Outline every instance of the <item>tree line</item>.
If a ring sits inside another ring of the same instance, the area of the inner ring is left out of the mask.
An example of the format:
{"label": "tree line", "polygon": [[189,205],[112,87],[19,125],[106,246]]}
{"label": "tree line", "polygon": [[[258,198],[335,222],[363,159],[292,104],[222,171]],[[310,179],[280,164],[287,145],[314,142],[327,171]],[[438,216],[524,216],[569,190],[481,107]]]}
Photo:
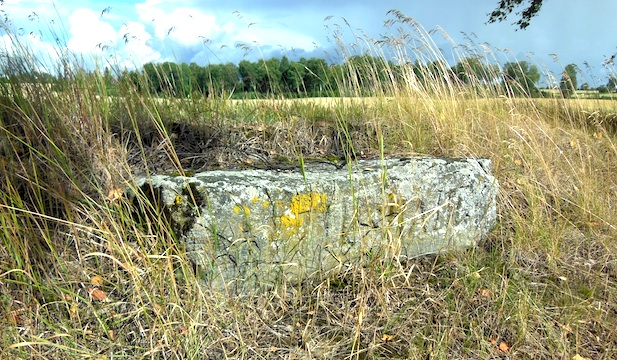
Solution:
{"label": "tree line", "polygon": [[257,98],[275,95],[282,95],[286,97],[302,97],[356,95],[373,95],[377,93],[389,93],[396,86],[411,82],[423,89],[433,88],[436,84],[455,83],[478,87],[506,87],[515,95],[538,95],[537,83],[541,77],[537,67],[524,61],[507,63],[501,71],[497,65],[486,64],[476,58],[466,58],[452,67],[440,60],[427,63],[413,63],[397,64],[379,57],[368,55],[355,55],[340,64],[329,64],[322,58],[299,59],[299,61],[290,61],[287,57],[264,59],[253,62],[244,59],[238,63],[214,64],[203,66],[193,63],[189,64],[169,62],[144,64],[143,69],[123,72],[120,78],[131,81],[139,88],[161,96],[187,97],[193,94],[242,98]]}
{"label": "tree line", "polygon": [[355,89],[367,90],[377,82],[385,83],[387,79],[382,75],[395,69],[394,63],[366,55],[352,57],[342,64],[333,65],[320,58],[301,58],[297,61],[291,61],[285,56],[281,58],[260,59],[256,63],[244,59],[238,63],[214,64],[203,66],[193,63],[189,64],[183,63],[165,62],[157,64],[151,63],[145,64],[140,71],[124,72],[120,77],[132,79],[138,87],[146,87],[151,93],[161,95],[183,97],[196,93],[208,96],[241,97],[262,97],[275,94],[279,94],[289,97],[332,96],[341,94],[343,85],[351,82],[357,85]]}
{"label": "tree line", "polygon": [[[289,97],[307,97],[387,94],[410,83],[427,90],[439,83],[463,85],[481,90],[489,88],[495,92],[518,96],[542,96],[538,86],[541,76],[538,67],[526,61],[509,62],[500,67],[495,64],[488,64],[477,58],[470,57],[463,59],[451,67],[443,61],[407,63],[399,64],[383,58],[369,55],[355,55],[340,64],[328,64],[324,59],[314,58],[291,61],[287,57],[264,59],[253,62],[244,59],[237,64],[230,63],[202,66],[195,64],[178,64],[171,62],[145,64],[142,69],[123,73],[122,77],[133,79],[135,85],[154,94],[163,96],[186,97],[193,94],[242,98],[256,98],[278,95]],[[578,87],[577,74],[581,72],[575,64],[569,64],[564,69],[558,86],[565,98],[573,95],[576,89],[590,89],[586,83]],[[611,77],[608,83],[598,88],[602,92],[615,91],[616,78]]]}
{"label": "tree line", "polygon": [[[322,58],[301,58],[297,61],[291,61],[287,57],[264,59],[253,62],[246,60],[235,63],[201,65],[169,62],[157,63],[146,63],[141,69],[117,71],[106,68],[102,74],[96,71],[85,75],[102,78],[107,95],[115,95],[120,84],[128,84],[153,95],[179,97],[199,96],[233,98],[260,98],[272,96],[297,97],[350,96],[388,95],[409,86],[429,91],[443,85],[450,89],[458,85],[479,91],[489,90],[489,93],[536,97],[542,95],[537,86],[541,76],[538,67],[526,61],[508,62],[501,67],[496,64],[489,64],[479,58],[467,57],[451,67],[444,61],[395,63],[390,60],[369,55],[356,55],[339,64],[329,64]],[[588,90],[589,86],[585,83],[578,87],[577,74],[581,72],[575,64],[568,64],[564,69],[558,86],[563,96],[570,97],[576,89]],[[32,73],[8,74],[5,70],[4,81],[8,81],[10,77],[19,76],[22,82],[50,83],[59,88],[67,74],[55,76],[44,73]],[[617,90],[617,77],[612,76],[606,84],[596,89],[602,92],[613,92]]]}

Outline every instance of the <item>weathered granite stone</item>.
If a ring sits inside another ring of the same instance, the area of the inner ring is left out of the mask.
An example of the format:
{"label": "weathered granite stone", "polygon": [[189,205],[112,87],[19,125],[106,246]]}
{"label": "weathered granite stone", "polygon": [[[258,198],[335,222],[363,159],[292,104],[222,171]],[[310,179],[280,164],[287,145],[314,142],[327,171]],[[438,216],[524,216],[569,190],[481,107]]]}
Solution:
{"label": "weathered granite stone", "polygon": [[283,280],[293,282],[375,259],[387,261],[403,257],[412,257],[454,248],[464,248],[472,246],[492,229],[496,221],[496,198],[498,183],[491,173],[491,162],[487,159],[449,159],[425,157],[360,161],[351,166],[340,169],[328,164],[308,164],[304,171],[236,170],[202,172],[189,177],[157,175],[137,182],[144,192],[155,191],[180,240],[184,242],[190,256],[212,286],[240,292],[272,286]]}

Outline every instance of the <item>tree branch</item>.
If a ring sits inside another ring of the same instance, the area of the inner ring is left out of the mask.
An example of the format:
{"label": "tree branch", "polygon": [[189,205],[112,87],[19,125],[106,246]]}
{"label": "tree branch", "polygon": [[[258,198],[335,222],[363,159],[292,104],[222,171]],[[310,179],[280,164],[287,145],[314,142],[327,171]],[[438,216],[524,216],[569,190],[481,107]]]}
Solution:
{"label": "tree branch", "polygon": [[513,12],[515,8],[521,7],[523,3],[526,3],[526,8],[521,12],[516,12],[517,15],[520,15],[520,19],[513,24],[524,30],[529,26],[531,18],[537,15],[542,6],[543,0],[500,0],[496,9],[489,14],[489,23],[502,22]]}

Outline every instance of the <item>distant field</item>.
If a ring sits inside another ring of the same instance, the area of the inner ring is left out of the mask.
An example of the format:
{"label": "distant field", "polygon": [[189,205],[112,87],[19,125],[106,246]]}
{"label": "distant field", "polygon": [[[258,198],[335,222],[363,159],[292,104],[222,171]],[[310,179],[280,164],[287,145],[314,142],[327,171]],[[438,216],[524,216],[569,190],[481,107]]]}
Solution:
{"label": "distant field", "polygon": [[[574,98],[587,99],[608,99],[613,100],[617,99],[617,93],[601,93],[597,90],[576,90],[573,96]],[[552,96],[561,97],[561,92],[557,89],[543,89],[541,93],[549,94]]]}

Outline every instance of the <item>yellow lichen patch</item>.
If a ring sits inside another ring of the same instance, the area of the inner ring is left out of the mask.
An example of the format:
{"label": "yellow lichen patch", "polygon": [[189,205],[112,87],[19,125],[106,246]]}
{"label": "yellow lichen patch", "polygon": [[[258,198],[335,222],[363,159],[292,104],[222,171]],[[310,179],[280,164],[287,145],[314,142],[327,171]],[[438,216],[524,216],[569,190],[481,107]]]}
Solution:
{"label": "yellow lichen patch", "polygon": [[250,209],[246,206],[235,205],[233,209],[234,214],[238,214],[242,213],[246,215],[250,215]]}
{"label": "yellow lichen patch", "polygon": [[297,216],[291,213],[281,216],[281,224],[283,228],[290,228],[297,227],[301,225],[300,220]]}
{"label": "yellow lichen patch", "polygon": [[322,193],[317,193],[311,192],[306,194],[301,194],[295,195],[292,199],[291,205],[291,209],[292,213],[296,215],[307,212],[311,211],[324,212],[326,208],[327,195]]}
{"label": "yellow lichen patch", "polygon": [[176,195],[176,196],[174,200],[174,206],[177,206],[181,204],[183,200],[183,197],[180,195]]}
{"label": "yellow lichen patch", "polygon": [[259,201],[259,197],[258,196],[254,196],[251,200],[252,203],[254,204],[258,202]]}
{"label": "yellow lichen patch", "polygon": [[304,223],[301,214],[311,212],[311,211],[324,213],[326,209],[327,195],[322,193],[309,192],[311,193],[299,194],[292,197],[290,207],[281,218],[281,225],[285,228],[289,229],[290,228],[299,227]]}

